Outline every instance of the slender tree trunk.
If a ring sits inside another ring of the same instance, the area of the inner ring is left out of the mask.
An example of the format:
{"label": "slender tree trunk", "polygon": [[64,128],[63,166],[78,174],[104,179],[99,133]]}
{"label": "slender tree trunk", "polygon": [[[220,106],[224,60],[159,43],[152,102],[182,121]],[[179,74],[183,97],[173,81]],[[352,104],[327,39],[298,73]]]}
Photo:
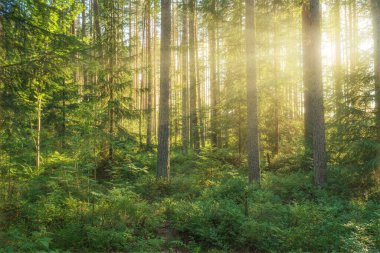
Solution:
{"label": "slender tree trunk", "polygon": [[[344,8],[344,20],[345,26],[344,24],[345,30],[344,32],[345,36],[345,43],[344,52],[345,68],[345,73],[346,75],[350,74],[350,64],[349,43],[350,37],[349,39],[350,30],[349,23],[350,25],[349,17],[350,13],[349,12],[349,2],[347,1],[345,1]],[[347,85],[345,85],[345,91],[347,91]]]}
{"label": "slender tree trunk", "polygon": [[98,0],[93,0],[93,7],[94,17],[95,35],[95,40],[99,47],[100,51],[98,55],[98,56],[102,57],[103,53],[102,52],[102,48],[100,44],[101,33],[100,26],[99,11],[99,7]]}
{"label": "slender tree trunk", "polygon": [[138,9],[139,4],[140,3],[136,2],[135,11],[135,46],[134,44],[135,50],[135,54],[134,58],[135,62],[134,63],[135,67],[134,72],[134,85],[135,93],[134,98],[135,104],[135,108],[139,110],[139,92],[138,88],[139,72],[139,23],[138,15],[139,17],[139,7]]}
{"label": "slender tree trunk", "polygon": [[216,70],[217,68],[216,75],[216,85],[215,89],[216,95],[215,93],[216,103],[216,112],[215,110],[216,115],[215,118],[217,122],[216,132],[217,140],[217,147],[220,148],[222,147],[222,134],[221,127],[217,125],[219,124],[218,120],[220,116],[219,108],[218,108],[220,93],[220,85],[221,83],[220,78],[222,71],[220,58],[221,59],[220,55],[222,54],[221,50],[220,41],[220,32],[218,19],[216,19],[215,24],[216,33],[215,37],[216,43]]}
{"label": "slender tree trunk", "polygon": [[156,31],[157,27],[156,16],[156,10],[157,6],[156,1],[153,1],[153,54],[153,59],[152,66],[153,78],[152,83],[153,81],[153,129],[155,142],[157,142],[157,99],[156,70]]}
{"label": "slender tree trunk", "polygon": [[[127,9],[128,17],[128,42],[129,46],[128,51],[128,55],[131,59],[132,55],[132,44],[133,36],[132,19],[132,1],[130,1],[129,0]],[[132,96],[132,93],[131,94]]]}
{"label": "slender tree trunk", "polygon": [[[242,135],[242,124],[238,124],[238,145],[239,161],[241,161],[242,155],[243,146]],[[238,105],[238,116],[239,122],[241,122],[243,121],[242,112],[243,110],[241,108],[241,103],[239,100]]]}
{"label": "slender tree trunk", "polygon": [[182,46],[182,150],[183,154],[187,154],[188,150],[189,137],[188,120],[188,110],[189,112],[188,103],[188,11],[187,0],[183,0],[183,17]]}
{"label": "slender tree trunk", "polygon": [[[172,30],[171,28],[172,34],[172,41],[174,50],[171,50],[171,56],[172,62],[171,69],[172,77],[171,81],[174,83],[178,83],[177,79],[178,75],[178,67],[177,69],[178,60],[177,55],[178,57],[178,50],[177,50],[179,43],[178,45],[177,26],[177,17],[178,19],[177,10],[177,6],[176,2],[173,2],[172,9]],[[178,121],[178,117],[174,116],[176,117],[171,117],[170,127],[171,131],[170,136],[171,138],[170,142],[172,145],[176,146],[177,142],[177,135],[178,129],[177,125]],[[173,115],[178,115],[177,112],[177,91],[174,87],[170,94],[171,98],[170,108],[172,116]]]}
{"label": "slender tree trunk", "polygon": [[114,85],[115,71],[114,69],[117,64],[117,43],[116,24],[115,3],[111,2],[113,3],[109,3],[111,8],[111,22],[110,27],[109,50],[110,54],[108,57],[110,73],[109,76],[109,99],[108,103],[109,123],[109,147],[108,158],[111,162],[113,159],[113,152],[114,130],[115,121],[114,98]]}
{"label": "slender tree trunk", "polygon": [[[99,9],[98,0],[92,0],[92,11],[91,9],[93,23],[91,27],[93,32],[92,36],[96,46],[95,50],[93,52],[94,57],[102,64],[103,52],[103,48],[101,42],[100,20],[99,17]],[[95,160],[96,165],[93,171],[94,180],[97,180],[98,176],[98,155],[97,157],[98,151],[99,139],[100,139],[97,133],[94,139],[94,148],[93,148]],[[99,81],[99,69],[100,68],[96,67],[95,72],[93,76],[93,81],[94,85],[92,89],[92,92],[94,96],[98,97],[101,92],[102,92],[100,88]],[[98,125],[100,120],[98,116],[98,103],[95,103],[93,107],[94,117],[94,125]],[[102,142],[100,149],[100,158],[103,159],[104,157],[103,146]]]}
{"label": "slender tree trunk", "polygon": [[348,4],[349,4],[349,26],[350,32],[349,37],[350,35],[349,41],[350,45],[349,43],[350,51],[349,49],[350,55],[350,73],[354,73],[357,63],[357,46],[356,41],[357,31],[357,23],[356,25],[357,20],[356,5],[356,0],[350,0]]}
{"label": "slender tree trunk", "polygon": [[375,84],[375,100],[376,106],[375,111],[376,117],[375,115],[376,126],[377,142],[380,143],[380,2],[377,0],[371,0],[371,6],[373,19],[373,23],[374,53],[374,60],[375,64],[374,68]]}
{"label": "slender tree trunk", "polygon": [[[211,110],[211,116],[210,138],[212,147],[217,147],[218,143],[218,134],[217,127],[218,129],[217,117],[218,119],[217,110],[217,102],[218,96],[217,98],[218,88],[217,78],[216,59],[217,55],[216,54],[216,40],[215,21],[216,15],[213,15],[213,18],[209,22],[209,50],[210,72],[210,86],[211,106],[210,104]],[[215,13],[215,9],[216,4],[215,0],[212,0],[211,7],[211,13]]]}
{"label": "slender tree trunk", "polygon": [[86,0],[82,0],[82,3],[84,7],[82,11],[82,15],[81,13],[82,19],[82,38],[85,37],[86,37]]}
{"label": "slender tree trunk", "polygon": [[152,140],[152,87],[152,81],[153,78],[152,73],[152,60],[151,39],[151,15],[150,11],[151,5],[151,1],[147,0],[147,36],[146,38],[147,42],[146,49],[148,65],[147,68],[147,108],[147,137],[146,142],[147,150],[151,150]]}
{"label": "slender tree trunk", "polygon": [[257,110],[258,102],[257,94],[256,75],[256,60],[255,43],[256,39],[255,32],[255,16],[254,12],[255,0],[245,0],[246,16],[246,58],[247,64],[246,68],[247,96],[247,115],[248,127],[247,129],[248,159],[249,181],[260,183],[260,170],[259,147],[258,120],[258,108]]}
{"label": "slender tree trunk", "polygon": [[274,125],[274,145],[273,154],[276,155],[279,153],[279,143],[280,139],[279,122],[279,106],[280,108],[279,97],[281,92],[279,82],[280,82],[279,77],[279,50],[278,45],[277,16],[277,0],[274,4],[274,17],[275,15],[274,22],[274,39],[273,37],[274,43],[274,86],[275,84],[274,91]]}
{"label": "slender tree trunk", "polygon": [[169,179],[170,175],[169,141],[169,134],[170,110],[169,106],[170,90],[170,71],[171,61],[170,56],[171,34],[171,0],[161,0],[161,48],[160,71],[160,93],[159,122],[158,145],[157,168],[157,177],[162,178]]}
{"label": "slender tree trunk", "polygon": [[89,5],[88,12],[88,16],[89,22],[88,20],[89,28],[89,34],[90,38],[93,38],[93,25],[94,27],[93,22],[93,5],[92,0],[88,0],[88,7]]}
{"label": "slender tree trunk", "polygon": [[[81,16],[82,14],[82,39],[86,37],[87,36],[86,31],[87,27],[86,26],[86,8],[87,8],[86,4],[86,0],[82,0],[82,3],[84,7]],[[83,75],[83,82],[80,88],[80,94],[83,94],[83,90],[88,81],[87,78],[87,73],[86,66],[84,63],[82,67]]]}
{"label": "slender tree trunk", "polygon": [[312,125],[313,147],[314,182],[317,186],[323,186],[326,182],[326,173],[327,161],[325,143],[325,124],[324,119],[323,96],[322,70],[321,55],[321,19],[320,4],[319,0],[310,0],[309,8],[310,12],[310,46],[311,50],[309,55],[310,59],[310,77],[308,87],[310,88],[311,102],[311,121]]}
{"label": "slender tree trunk", "polygon": [[357,0],[353,0],[352,4],[353,6],[353,47],[354,69],[357,65],[359,60],[358,55],[358,25]]}
{"label": "slender tree trunk", "polygon": [[42,123],[41,125],[42,105],[42,100],[40,92],[38,92],[37,103],[37,132],[36,151],[36,166],[38,171],[40,169],[41,155],[41,131]]}
{"label": "slender tree trunk", "polygon": [[311,28],[311,23],[310,10],[306,1],[302,4],[302,30],[303,52],[303,71],[304,105],[304,137],[305,141],[306,153],[308,154],[311,149],[312,143],[312,134],[311,111],[311,97],[309,83],[310,85],[310,79],[309,81],[310,75],[310,51],[312,50],[311,45],[311,38],[309,32]]}
{"label": "slender tree trunk", "polygon": [[334,72],[335,96],[335,110],[338,121],[340,119],[342,112],[342,102],[343,97],[342,78],[343,78],[341,58],[341,20],[340,16],[341,14],[340,10],[341,6],[341,0],[336,0],[334,8],[335,8],[335,14],[334,12],[335,22],[334,20],[335,26],[335,37],[336,35],[335,44],[335,68]]}
{"label": "slender tree trunk", "polygon": [[197,100],[199,112],[199,125],[200,145],[205,148],[205,136],[204,111],[204,107],[202,103],[201,81],[200,76],[199,57],[198,36],[198,27],[197,22],[195,22],[194,27],[195,27],[194,38],[195,58],[196,78],[196,86],[198,97],[197,95]]}
{"label": "slender tree trunk", "polygon": [[[61,140],[61,148],[64,149],[66,145],[65,146],[66,142],[66,91],[64,90],[62,90],[62,115],[61,130],[60,134]],[[63,85],[65,88],[65,79],[63,79]]]}
{"label": "slender tree trunk", "polygon": [[195,14],[195,0],[190,0],[189,5],[190,18],[189,19],[189,34],[190,42],[189,40],[190,62],[190,136],[191,144],[194,150],[198,151],[200,147],[199,134],[198,124],[197,111],[197,92],[196,87],[197,83],[196,76],[196,68],[195,53],[196,55],[195,46],[195,21],[196,23]]}
{"label": "slender tree trunk", "polygon": [[145,108],[144,99],[145,95],[146,95],[144,91],[145,85],[145,81],[146,77],[145,75],[146,65],[143,65],[146,63],[145,58],[145,52],[144,47],[146,31],[145,27],[146,23],[146,19],[144,14],[146,14],[146,11],[145,13],[143,9],[142,11],[143,15],[142,22],[142,29],[141,50],[141,63],[140,61],[141,66],[140,70],[141,76],[141,80],[139,90],[139,138],[139,142],[140,148],[143,148],[143,137],[142,133],[143,125],[144,110]]}

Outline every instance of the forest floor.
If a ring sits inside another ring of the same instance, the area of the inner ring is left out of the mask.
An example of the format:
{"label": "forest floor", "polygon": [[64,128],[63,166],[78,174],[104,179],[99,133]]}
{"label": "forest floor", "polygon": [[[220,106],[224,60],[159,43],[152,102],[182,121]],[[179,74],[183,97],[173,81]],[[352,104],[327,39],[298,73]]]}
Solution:
{"label": "forest floor", "polygon": [[185,156],[173,151],[171,166],[171,182],[157,181],[155,177],[155,155],[137,152],[114,163],[110,178],[102,181],[95,181],[85,166],[86,160],[81,164],[74,163],[70,157],[57,154],[47,161],[43,172],[1,182],[2,196],[7,192],[13,195],[12,199],[4,197],[0,205],[0,252],[334,252],[378,252],[380,248],[380,204],[378,191],[355,190],[352,185],[356,182],[343,170],[329,168],[329,182],[325,190],[313,186],[311,170],[305,168],[301,158],[295,157],[275,161],[270,169],[264,168],[261,186],[247,184],[245,165],[234,152],[227,150],[205,150],[198,155],[192,154]]}

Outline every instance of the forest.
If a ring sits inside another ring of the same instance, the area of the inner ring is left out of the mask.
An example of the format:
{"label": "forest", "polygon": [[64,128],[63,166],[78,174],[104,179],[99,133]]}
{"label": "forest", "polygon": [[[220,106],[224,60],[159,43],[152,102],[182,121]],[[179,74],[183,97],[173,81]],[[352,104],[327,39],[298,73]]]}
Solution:
{"label": "forest", "polygon": [[0,0],[0,252],[80,253],[93,252],[176,252],[180,253],[309,252],[380,252],[380,0],[74,0]]}

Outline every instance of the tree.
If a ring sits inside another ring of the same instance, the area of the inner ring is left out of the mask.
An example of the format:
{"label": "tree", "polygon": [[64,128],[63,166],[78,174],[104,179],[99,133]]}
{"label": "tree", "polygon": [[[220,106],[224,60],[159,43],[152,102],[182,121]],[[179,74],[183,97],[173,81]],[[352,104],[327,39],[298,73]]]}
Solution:
{"label": "tree", "polygon": [[196,86],[197,88],[196,69],[196,58],[195,35],[196,31],[195,28],[196,17],[195,13],[196,1],[194,0],[189,0],[189,42],[190,66],[190,108],[190,138],[191,144],[194,150],[198,151],[200,147],[200,142],[198,121],[197,112],[197,93]]}
{"label": "tree", "polygon": [[273,137],[274,146],[273,151],[274,155],[278,155],[279,151],[280,141],[280,129],[279,125],[280,111],[280,107],[279,100],[280,92],[279,82],[281,81],[279,77],[279,55],[280,57],[279,50],[278,41],[279,33],[277,27],[279,26],[279,22],[277,22],[277,9],[279,4],[277,0],[273,3],[274,23],[273,35],[274,37],[274,89],[275,87],[274,96],[274,104],[273,108],[274,112],[274,139]]}
{"label": "tree", "polygon": [[335,85],[334,89],[335,95],[335,110],[338,120],[341,116],[342,112],[342,104],[341,106],[343,95],[342,82],[343,77],[341,59],[341,20],[340,16],[341,14],[340,10],[341,6],[341,0],[335,0],[335,7],[334,5],[335,13],[334,12],[335,21],[334,19],[336,41],[335,42],[335,54],[336,59],[334,73]]}
{"label": "tree", "polygon": [[158,148],[157,165],[157,177],[162,178],[169,179],[170,175],[169,139],[169,115],[170,111],[169,106],[170,82],[170,77],[169,75],[171,62],[170,55],[171,33],[171,0],[161,0],[161,48],[160,71],[160,83],[159,114]]}
{"label": "tree", "polygon": [[304,100],[304,137],[305,147],[307,155],[311,149],[313,136],[312,136],[311,109],[312,105],[311,104],[311,97],[309,83],[310,85],[310,61],[311,41],[310,32],[309,32],[311,24],[310,15],[310,11],[306,1],[304,1],[302,5],[302,39],[303,61],[303,78]]}
{"label": "tree", "polygon": [[309,23],[308,28],[303,31],[307,33],[308,42],[304,49],[304,66],[306,70],[305,88],[309,95],[310,103],[305,105],[305,111],[309,112],[308,118],[310,121],[306,127],[311,128],[314,172],[314,183],[319,186],[323,186],[326,182],[326,173],[327,161],[325,143],[325,127],[323,101],[322,67],[321,58],[321,21],[320,4],[319,0],[310,0],[310,2],[303,6],[304,12],[303,16],[308,15],[309,20],[304,17]]}
{"label": "tree", "polygon": [[371,0],[371,5],[373,25],[374,50],[374,68],[375,74],[375,100],[376,106],[375,111],[376,117],[376,128],[377,142],[380,143],[380,4],[378,0]]}
{"label": "tree", "polygon": [[210,133],[211,145],[216,148],[218,144],[218,132],[217,128],[219,127],[217,122],[218,116],[218,111],[217,107],[218,99],[218,84],[217,75],[216,56],[217,58],[216,49],[216,17],[217,19],[216,12],[216,0],[212,0],[210,8],[211,16],[208,27],[209,33],[209,45],[210,51],[209,49],[210,72],[210,87],[211,109],[211,129]]}
{"label": "tree", "polygon": [[183,25],[182,36],[182,93],[182,150],[183,154],[187,154],[188,150],[189,140],[188,117],[188,110],[189,112],[188,103],[188,51],[189,53],[188,46],[188,11],[187,0],[183,0],[182,27]]}
{"label": "tree", "polygon": [[151,150],[152,140],[152,87],[153,80],[152,65],[152,60],[151,39],[151,15],[150,11],[151,7],[151,1],[147,0],[146,6],[147,14],[146,12],[147,18],[147,43],[146,47],[147,53],[147,59],[148,63],[147,70],[147,104],[147,129],[146,144],[147,150]]}
{"label": "tree", "polygon": [[256,71],[255,32],[255,23],[254,19],[255,17],[254,10],[255,0],[246,0],[246,32],[246,64],[247,104],[247,119],[248,123],[247,134],[248,161],[249,179],[250,182],[256,182],[260,183],[260,170],[259,147],[258,118],[258,101],[257,94],[256,75]]}

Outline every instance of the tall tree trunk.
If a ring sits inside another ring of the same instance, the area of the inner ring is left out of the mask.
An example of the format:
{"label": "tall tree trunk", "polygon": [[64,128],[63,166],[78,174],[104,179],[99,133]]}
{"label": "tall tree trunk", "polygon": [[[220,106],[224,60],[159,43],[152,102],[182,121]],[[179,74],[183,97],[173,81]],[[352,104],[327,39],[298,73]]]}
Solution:
{"label": "tall tree trunk", "polygon": [[311,44],[311,38],[309,32],[311,25],[311,19],[310,10],[306,1],[304,1],[302,7],[302,27],[303,65],[303,72],[304,106],[304,137],[305,141],[306,153],[308,154],[311,149],[312,143],[312,133],[311,112],[311,97],[309,84],[310,84],[310,61],[310,53],[312,49]]}
{"label": "tall tree trunk", "polygon": [[[344,57],[345,63],[344,61],[345,67],[345,73],[346,75],[350,74],[350,55],[349,44],[350,38],[349,36],[350,32],[350,28],[349,23],[350,25],[349,14],[350,16],[349,7],[349,1],[345,1],[344,8],[344,22],[345,32],[344,30],[345,38]],[[345,84],[344,91],[347,91],[347,84]]]}
{"label": "tall tree trunk", "polygon": [[187,0],[183,0],[183,17],[182,46],[182,150],[183,154],[187,154],[188,150],[189,137],[188,120],[188,110],[189,112],[188,103],[188,11]]}
{"label": "tall tree trunk", "polygon": [[[139,18],[138,20],[139,12],[139,7],[138,9],[139,4],[137,1],[135,4],[135,43],[134,48],[135,46],[134,65],[134,85],[135,93],[134,98],[135,104],[135,108],[139,110],[139,92],[138,88],[139,72]],[[139,134],[139,138],[140,140],[140,136]]]}
{"label": "tall tree trunk", "polygon": [[201,81],[200,76],[199,57],[198,36],[198,26],[196,22],[195,21],[194,28],[195,26],[194,39],[195,56],[196,76],[196,86],[198,97],[197,95],[197,100],[199,111],[199,125],[200,145],[205,148],[205,134],[204,113],[205,115],[204,108],[202,102],[202,96]]}
{"label": "tall tree trunk", "polygon": [[147,67],[147,137],[146,142],[147,150],[151,150],[152,140],[152,87],[153,78],[152,73],[152,60],[151,39],[151,15],[150,11],[151,5],[151,1],[147,0],[147,33],[146,37],[147,45],[146,44],[147,62],[148,60]]}
{"label": "tall tree trunk", "polygon": [[374,60],[375,64],[374,68],[375,82],[375,100],[376,106],[375,110],[376,118],[376,126],[377,142],[380,143],[380,2],[377,0],[371,0],[371,5],[373,20],[373,29],[374,47]]}
{"label": "tall tree trunk", "polygon": [[111,2],[113,3],[109,3],[111,8],[111,22],[110,26],[109,51],[110,55],[108,57],[110,74],[109,75],[109,98],[108,103],[109,125],[109,149],[108,158],[111,162],[113,159],[113,152],[114,130],[115,121],[114,98],[114,85],[115,71],[114,69],[117,64],[117,53],[116,48],[117,44],[116,31],[116,24],[115,3]]}
{"label": "tall tree trunk", "polygon": [[[65,146],[66,138],[66,91],[64,90],[62,90],[62,115],[61,130],[59,134],[61,138],[61,148],[64,149],[66,145]],[[65,79],[63,79],[63,87],[65,87]]]}
{"label": "tall tree trunk", "polygon": [[357,65],[357,45],[356,41],[357,33],[357,17],[356,4],[356,0],[352,0],[350,1],[349,2],[349,21],[350,35],[349,33],[350,39],[349,38],[350,48],[350,73],[354,72]]}
{"label": "tall tree trunk", "polygon": [[102,48],[100,44],[101,32],[100,26],[99,11],[99,7],[98,0],[93,0],[93,8],[94,16],[95,36],[94,35],[96,43],[98,43],[99,48],[100,52],[99,52],[98,56],[102,57]]}
{"label": "tall tree trunk", "polygon": [[171,62],[170,55],[171,33],[171,0],[161,0],[161,48],[160,71],[160,93],[159,122],[158,145],[157,168],[157,177],[162,178],[169,179],[170,175],[169,139],[169,134],[170,110],[169,106],[170,90],[170,68]]}
{"label": "tall tree trunk", "polygon": [[[92,0],[91,10],[93,22],[91,26],[91,30],[93,31],[92,36],[96,46],[95,50],[92,52],[95,58],[102,64],[103,48],[101,42],[100,20],[99,15],[99,9],[98,0]],[[97,180],[98,176],[98,155],[97,157],[98,151],[99,139],[100,139],[98,134],[94,139],[94,146],[93,148],[96,166],[94,167],[93,174],[94,180]],[[99,87],[99,67],[95,67],[95,72],[92,78],[94,85],[92,88],[92,94],[95,96],[99,96],[100,91]],[[99,110],[98,109],[98,103],[95,103],[93,107],[94,119],[94,125],[98,125],[100,120],[98,114]],[[101,144],[100,150],[100,158],[104,159],[103,158],[103,144]]]}
{"label": "tall tree trunk", "polygon": [[280,82],[279,77],[279,56],[278,37],[277,24],[278,26],[277,19],[277,6],[278,4],[276,0],[274,3],[274,17],[275,15],[274,22],[274,34],[273,38],[274,48],[274,87],[274,109],[274,143],[273,154],[276,155],[279,153],[280,131],[279,128],[279,108],[280,106],[279,99],[281,92],[279,82]]}
{"label": "tall tree trunk", "polygon": [[[172,61],[171,70],[172,76],[171,81],[174,83],[180,83],[177,79],[179,75],[178,74],[178,44],[179,46],[177,32],[178,27],[177,22],[178,15],[177,14],[177,5],[175,1],[172,6],[172,30],[171,28],[172,34],[172,41],[174,50],[171,51],[171,57]],[[178,124],[178,117],[172,117],[170,125],[171,131],[170,136],[171,138],[170,143],[176,147],[177,142]],[[170,109],[172,115],[178,115],[177,110],[177,89],[173,88],[170,95],[171,97]]]}
{"label": "tall tree trunk", "polygon": [[[242,155],[243,146],[242,135],[243,130],[242,129],[242,124],[238,124],[238,145],[239,161],[241,161]],[[239,122],[242,122],[243,120],[242,114],[241,103],[242,102],[238,101],[238,116]]]}
{"label": "tall tree trunk", "polygon": [[[86,37],[86,8],[87,8],[86,4],[86,0],[82,0],[83,7],[82,16],[82,39]],[[87,85],[87,73],[86,66],[84,63],[82,67],[83,75],[83,80],[82,84],[80,88],[80,94],[83,94],[83,88],[84,90],[86,83]]]}
{"label": "tall tree trunk", "polygon": [[258,120],[258,108],[257,110],[258,102],[257,94],[256,75],[256,59],[255,44],[256,40],[255,31],[255,14],[254,10],[255,0],[245,0],[246,16],[246,46],[247,64],[246,68],[247,96],[247,119],[248,123],[247,134],[248,161],[249,179],[250,182],[256,182],[260,183],[260,170],[259,147]]}
{"label": "tall tree trunk", "polygon": [[81,16],[82,16],[82,38],[85,37],[86,37],[86,0],[82,0],[83,8]]}
{"label": "tall tree trunk", "polygon": [[190,14],[189,21],[189,34],[190,42],[189,40],[190,62],[190,136],[191,144],[194,150],[198,151],[200,147],[199,132],[198,126],[197,109],[197,92],[196,87],[197,83],[196,76],[196,68],[195,53],[196,55],[195,46],[195,21],[196,23],[195,14],[195,0],[190,0],[189,5],[189,10]]}
{"label": "tall tree trunk", "polygon": [[217,140],[217,147],[220,148],[222,147],[222,134],[221,127],[219,125],[218,119],[220,115],[219,108],[218,108],[220,93],[221,78],[220,78],[222,71],[221,61],[221,57],[220,57],[222,53],[220,43],[220,34],[219,23],[217,18],[214,19],[216,19],[215,24],[216,34],[215,38],[216,42],[216,70],[217,68],[216,75],[216,85],[215,89],[216,95],[215,93],[216,103],[216,117],[217,125],[216,130]]}
{"label": "tall tree trunk", "polygon": [[42,100],[40,92],[38,92],[37,99],[37,131],[36,150],[36,166],[38,171],[40,169],[41,155],[41,131],[42,123],[41,125],[42,109]]}
{"label": "tall tree trunk", "polygon": [[310,0],[309,8],[310,18],[310,27],[309,31],[310,35],[310,51],[308,57],[310,57],[310,75],[308,87],[310,88],[311,102],[311,118],[313,142],[313,155],[314,177],[314,183],[319,186],[323,186],[326,182],[326,173],[327,161],[325,143],[325,124],[324,119],[323,96],[322,70],[321,55],[321,19],[320,4],[319,0]]}
{"label": "tall tree trunk", "polygon": [[152,56],[153,54],[152,65],[152,70],[153,76],[152,80],[153,84],[153,112],[153,131],[155,142],[157,142],[157,99],[156,70],[156,36],[157,24],[156,20],[157,12],[156,13],[157,5],[157,1],[153,1],[153,49]]}
{"label": "tall tree trunk", "polygon": [[335,8],[335,14],[334,12],[335,22],[334,20],[335,26],[335,59],[334,79],[335,100],[335,106],[336,118],[339,120],[341,116],[342,107],[341,105],[343,97],[343,92],[342,81],[343,75],[342,71],[341,54],[341,20],[340,16],[341,14],[340,10],[341,6],[341,0],[336,0],[334,8]]}
{"label": "tall tree trunk", "polygon": [[216,5],[216,1],[212,0],[211,7],[212,17],[210,21],[208,29],[209,31],[209,50],[210,72],[210,86],[211,106],[210,104],[211,110],[211,116],[210,138],[212,147],[217,147],[218,143],[218,134],[217,127],[218,129],[217,117],[218,119],[217,110],[218,90],[216,62],[216,41],[215,20],[216,16],[215,13]]}
{"label": "tall tree trunk", "polygon": [[145,27],[146,23],[146,19],[144,14],[146,14],[142,8],[142,15],[143,13],[142,22],[142,28],[141,49],[141,63],[140,61],[141,66],[140,70],[141,76],[141,80],[139,90],[139,124],[139,142],[140,148],[143,148],[143,133],[142,135],[143,123],[144,112],[145,106],[144,101],[145,95],[146,95],[144,91],[146,79],[145,72],[146,74],[146,68],[145,62],[146,64],[145,57],[145,50],[144,46],[145,40],[146,31]]}

